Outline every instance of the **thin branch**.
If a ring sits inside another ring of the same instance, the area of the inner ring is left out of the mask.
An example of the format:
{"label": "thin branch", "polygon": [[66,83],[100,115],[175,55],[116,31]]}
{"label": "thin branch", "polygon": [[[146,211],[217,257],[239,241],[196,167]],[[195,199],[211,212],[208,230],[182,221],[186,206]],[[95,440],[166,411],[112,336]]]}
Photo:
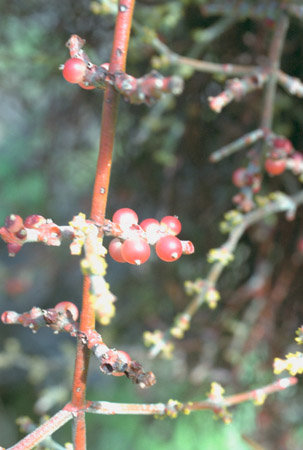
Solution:
{"label": "thin branch", "polygon": [[69,421],[73,418],[73,412],[69,409],[63,409],[52,417],[44,423],[29,434],[19,442],[13,446],[8,448],[7,450],[29,450],[33,448],[41,442],[46,438],[51,435]]}
{"label": "thin branch", "polygon": [[281,86],[291,95],[298,96],[296,97],[302,98],[303,96],[303,85],[302,81],[298,78],[297,77],[293,77],[287,74],[280,70],[279,69],[278,76],[278,81]]}
{"label": "thin branch", "polygon": [[220,113],[223,108],[230,103],[235,100],[239,101],[246,95],[251,92],[262,88],[268,79],[268,74],[266,70],[259,70],[241,79],[235,78],[227,81],[226,88],[218,95],[214,97],[209,97],[208,100],[210,108],[217,113]]}
{"label": "thin branch", "polygon": [[239,241],[247,229],[254,224],[273,214],[285,211],[293,217],[296,208],[303,203],[303,191],[300,192],[290,197],[281,193],[276,194],[276,200],[270,202],[265,206],[242,216],[240,223],[232,229],[226,242],[217,250],[218,260],[212,266],[203,282],[199,291],[183,312],[176,317],[172,328],[159,336],[155,343],[151,346],[150,353],[150,357],[156,357],[172,340],[172,336],[179,338],[183,338],[185,331],[188,330],[192,318],[199,308],[206,301],[206,296],[210,289],[214,289],[217,282],[228,263],[233,260],[233,254]]}
{"label": "thin branch", "polygon": [[225,397],[221,393],[225,390],[214,383],[220,389],[220,396],[211,392],[208,399],[201,401],[182,403],[176,400],[170,400],[166,403],[145,404],[118,403],[98,401],[87,402],[86,412],[97,414],[110,415],[114,415],[118,414],[125,415],[153,415],[175,417],[180,413],[188,414],[192,411],[213,410],[216,414],[224,416],[226,408],[238,404],[248,401],[253,401],[260,404],[264,402],[267,395],[275,393],[297,384],[298,379],[294,377],[290,377],[280,379],[270,384],[260,388],[245,392]]}
{"label": "thin branch", "polygon": [[281,58],[284,43],[286,36],[289,23],[289,19],[286,15],[282,15],[275,25],[275,28],[269,51],[269,78],[266,86],[263,111],[261,124],[261,128],[271,129],[272,125],[274,109],[274,103],[276,94]]}
{"label": "thin branch", "polygon": [[222,147],[211,154],[210,158],[209,158],[211,162],[215,163],[220,161],[224,158],[249,146],[253,144],[264,137],[264,131],[261,129],[257,129],[246,134],[242,136],[238,139],[234,141],[229,144]]}
{"label": "thin branch", "polygon": [[203,73],[221,74],[229,76],[244,75],[248,75],[260,69],[260,67],[256,66],[242,65],[230,64],[228,63],[222,64],[205,61],[199,60],[178,55],[174,54],[176,56],[175,60],[178,64],[182,64],[187,65],[193,68],[198,71],[205,72]]}

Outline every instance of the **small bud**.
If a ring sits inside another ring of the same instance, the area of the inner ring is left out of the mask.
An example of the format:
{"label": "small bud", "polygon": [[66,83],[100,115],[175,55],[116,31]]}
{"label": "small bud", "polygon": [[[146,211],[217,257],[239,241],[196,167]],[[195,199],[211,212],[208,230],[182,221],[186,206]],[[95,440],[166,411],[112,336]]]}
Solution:
{"label": "small bud", "polygon": [[23,246],[17,243],[9,243],[7,244],[8,252],[9,256],[14,257],[21,249],[22,247]]}
{"label": "small bud", "polygon": [[41,225],[46,223],[46,219],[43,216],[34,214],[27,217],[24,222],[24,226],[27,228],[39,228],[40,226]]}
{"label": "small bud", "polygon": [[5,228],[10,232],[15,233],[19,231],[22,228],[23,224],[23,219],[18,215],[12,214],[8,216],[7,216],[5,220]]}

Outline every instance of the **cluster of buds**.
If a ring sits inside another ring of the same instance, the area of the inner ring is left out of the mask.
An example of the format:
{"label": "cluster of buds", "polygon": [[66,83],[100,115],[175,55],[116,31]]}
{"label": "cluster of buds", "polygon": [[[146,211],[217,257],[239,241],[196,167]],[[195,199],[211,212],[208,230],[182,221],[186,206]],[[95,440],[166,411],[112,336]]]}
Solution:
{"label": "cluster of buds", "polygon": [[[146,347],[151,347],[154,349],[157,349],[157,352],[159,351],[164,359],[171,359],[173,355],[174,348],[174,344],[170,341],[166,339],[163,332],[159,330],[155,330],[154,332],[146,331],[143,334],[143,340]],[[154,351],[152,350],[150,354],[150,356],[157,356],[155,355],[159,353],[154,354]]]}
{"label": "cluster of buds", "polygon": [[180,232],[182,227],[179,219],[175,216],[164,216],[160,222],[155,219],[151,218],[143,220],[140,224],[136,212],[129,208],[122,208],[115,212],[112,219],[112,223],[114,227],[114,231],[119,237],[114,238],[109,245],[109,253],[114,260],[121,263],[127,263],[136,265],[140,265],[148,260],[151,252],[150,245],[155,245],[155,250],[158,257],[162,260],[167,262],[171,262],[175,261],[181,257],[182,253],[191,254],[194,252],[194,245],[189,241],[182,241],[176,237]]}
{"label": "cluster of buds", "polygon": [[[295,353],[290,353],[285,356],[285,359],[275,358],[273,363],[274,373],[279,375],[282,371],[286,370],[292,375],[303,374],[303,353],[298,351]],[[303,345],[303,325],[297,329],[296,333],[297,337],[295,339],[298,345]]]}
{"label": "cluster of buds", "polygon": [[[265,172],[271,177],[281,175],[287,169],[293,172],[293,174],[299,177],[299,181],[303,182],[303,153],[294,150],[292,143],[287,138],[270,133],[264,133],[265,141],[267,147],[265,155],[264,168]],[[250,164],[246,167],[240,167],[233,172],[232,177],[233,184],[240,189],[240,193],[233,197],[233,200],[243,212],[249,212],[254,206],[253,196],[261,190],[262,178],[258,163],[255,157],[255,153],[251,152],[250,156],[251,160]]]}
{"label": "cluster of buds", "polygon": [[261,188],[262,178],[257,165],[253,164],[249,164],[248,167],[240,167],[233,172],[232,177],[232,181],[234,185],[240,189],[239,193],[233,197],[233,201],[242,211],[247,212],[253,208],[254,204],[253,200],[253,196],[260,191]]}
{"label": "cluster of buds", "polygon": [[45,310],[34,306],[30,311],[22,314],[12,311],[5,311],[1,317],[2,322],[6,324],[18,324],[31,329],[35,334],[39,328],[46,326],[53,329],[54,333],[65,332],[69,332],[72,336],[76,336],[78,331],[78,326],[77,321],[79,314],[78,309],[74,303],[66,301],[58,303],[54,308]]}
{"label": "cluster of buds", "polygon": [[9,256],[13,256],[21,250],[22,245],[26,242],[42,242],[48,245],[57,246],[61,244],[61,231],[59,227],[53,223],[51,219],[46,219],[42,216],[38,215],[29,215],[24,221],[19,215],[11,214],[5,218],[4,226],[0,228],[0,235],[7,245]]}
{"label": "cluster of buds", "polygon": [[105,89],[108,84],[113,85],[118,92],[122,95],[125,100],[135,104],[139,104],[144,103],[148,105],[152,104],[161,97],[163,93],[171,93],[175,95],[181,94],[183,89],[183,80],[179,77],[175,76],[169,77],[164,77],[156,71],[153,71],[140,78],[136,78],[123,72],[109,73],[109,63],[104,63],[99,66],[92,63],[87,55],[82,48],[86,41],[76,35],[72,35],[66,44],[69,49],[71,58],[59,67],[62,71],[63,76],[67,82],[74,84],[78,84],[81,88],[91,90],[96,88]]}
{"label": "cluster of buds", "polygon": [[79,330],[79,326],[77,321],[79,314],[78,309],[74,303],[66,301],[58,303],[54,308],[44,310],[34,306],[30,311],[20,314],[14,311],[5,311],[1,317],[2,322],[6,324],[18,324],[31,329],[35,334],[40,328],[45,326],[51,328],[55,334],[62,332],[67,332],[73,337],[78,337],[92,352],[100,364],[99,368],[102,373],[119,377],[125,375],[134,383],[143,388],[149,387],[156,383],[155,375],[151,372],[145,372],[142,366],[139,362],[132,360],[129,354],[121,350],[110,349],[103,341],[101,335],[94,330],[90,330],[85,333]]}
{"label": "cluster of buds", "polygon": [[190,321],[191,317],[188,314],[184,313],[176,317],[174,322],[174,326],[170,329],[170,334],[177,339],[183,339],[185,332],[189,330],[190,326]]}
{"label": "cluster of buds", "polygon": [[203,280],[199,278],[193,282],[191,281],[185,281],[184,285],[186,293],[191,296],[194,295],[198,296],[202,296],[203,298],[211,309],[216,309],[218,302],[221,298],[220,294],[213,284],[206,280]]}

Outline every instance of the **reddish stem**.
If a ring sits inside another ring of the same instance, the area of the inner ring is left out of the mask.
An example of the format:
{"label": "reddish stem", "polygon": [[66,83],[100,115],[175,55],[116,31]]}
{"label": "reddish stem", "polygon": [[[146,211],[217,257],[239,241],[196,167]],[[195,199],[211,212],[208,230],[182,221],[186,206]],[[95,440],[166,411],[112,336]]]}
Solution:
{"label": "reddish stem", "polygon": [[[99,153],[92,203],[91,214],[91,218],[99,224],[103,223],[105,216],[112,161],[112,153],[114,144],[115,128],[119,99],[119,95],[112,86],[108,86],[105,92],[104,98]],[[126,60],[130,31],[135,0],[121,0],[119,4],[119,10],[116,22],[115,32],[109,71],[111,73],[125,71]]]}
{"label": "reddish stem", "polygon": [[[114,140],[119,99],[119,95],[110,84],[106,89],[104,96],[101,129],[101,134],[95,182],[92,200],[91,218],[100,225],[104,222],[110,178]],[[89,360],[89,352],[86,346],[79,339],[78,341],[73,386],[72,405],[77,408],[79,412],[75,417],[73,433],[74,450],[86,450],[86,436],[85,413],[79,410],[84,409],[85,405],[86,385]],[[121,0],[118,9],[112,53],[110,63],[110,74],[119,71],[125,71],[126,59],[134,6],[136,0]],[[95,325],[95,319],[94,306],[90,298],[89,289],[90,282],[89,277],[84,276],[82,309],[80,323],[80,331],[87,332],[94,329]]]}
{"label": "reddish stem", "polygon": [[53,434],[57,430],[70,420],[72,419],[73,415],[71,410],[67,407],[57,413],[47,421],[37,428],[23,439],[13,446],[6,450],[29,450],[33,448],[49,436]]}

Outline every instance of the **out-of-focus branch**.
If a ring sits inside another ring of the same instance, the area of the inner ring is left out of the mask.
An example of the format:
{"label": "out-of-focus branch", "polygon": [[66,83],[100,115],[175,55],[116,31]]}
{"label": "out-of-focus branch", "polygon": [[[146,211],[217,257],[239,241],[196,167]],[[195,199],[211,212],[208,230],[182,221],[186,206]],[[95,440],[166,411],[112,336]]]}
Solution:
{"label": "out-of-focus branch", "polygon": [[211,391],[208,395],[208,399],[203,401],[189,402],[182,403],[176,400],[170,400],[166,403],[148,404],[137,404],[117,403],[97,401],[87,403],[86,412],[97,414],[112,415],[117,414],[130,415],[128,414],[147,415],[166,416],[174,418],[180,413],[189,414],[193,411],[211,410],[218,416],[227,422],[231,422],[231,417],[226,408],[248,401],[252,401],[258,404],[263,404],[268,395],[285,389],[298,383],[298,379],[293,377],[279,379],[275,382],[260,388],[226,397],[223,396],[224,390],[218,383],[212,383]]}
{"label": "out-of-focus branch", "polygon": [[236,152],[250,146],[256,142],[264,137],[264,131],[261,129],[257,129],[242,136],[238,139],[234,141],[229,144],[222,147],[211,154],[209,160],[214,163],[221,161],[223,158],[227,157]]}
{"label": "out-of-focus branch", "polygon": [[280,19],[276,22],[274,32],[271,43],[269,51],[269,76],[265,91],[264,98],[264,104],[261,123],[261,128],[271,129],[272,125],[275,99],[280,66],[283,47],[289,23],[289,19],[286,15],[282,15]]}
{"label": "out-of-focus branch", "polygon": [[146,345],[151,345],[150,356],[155,357],[169,346],[171,349],[172,340],[172,336],[179,339],[183,338],[184,334],[189,328],[192,317],[206,300],[211,303],[218,300],[220,297],[214,298],[218,295],[215,287],[217,282],[226,266],[234,259],[233,254],[239,241],[245,232],[249,227],[271,215],[284,211],[293,218],[297,207],[303,203],[303,190],[291,197],[281,193],[276,194],[273,201],[268,202],[265,206],[239,217],[239,223],[232,229],[226,242],[218,249],[210,250],[208,258],[209,262],[214,262],[206,277],[199,283],[195,286],[196,294],[184,311],[176,317],[172,328],[163,333],[159,332],[153,335],[148,333],[145,336]]}

